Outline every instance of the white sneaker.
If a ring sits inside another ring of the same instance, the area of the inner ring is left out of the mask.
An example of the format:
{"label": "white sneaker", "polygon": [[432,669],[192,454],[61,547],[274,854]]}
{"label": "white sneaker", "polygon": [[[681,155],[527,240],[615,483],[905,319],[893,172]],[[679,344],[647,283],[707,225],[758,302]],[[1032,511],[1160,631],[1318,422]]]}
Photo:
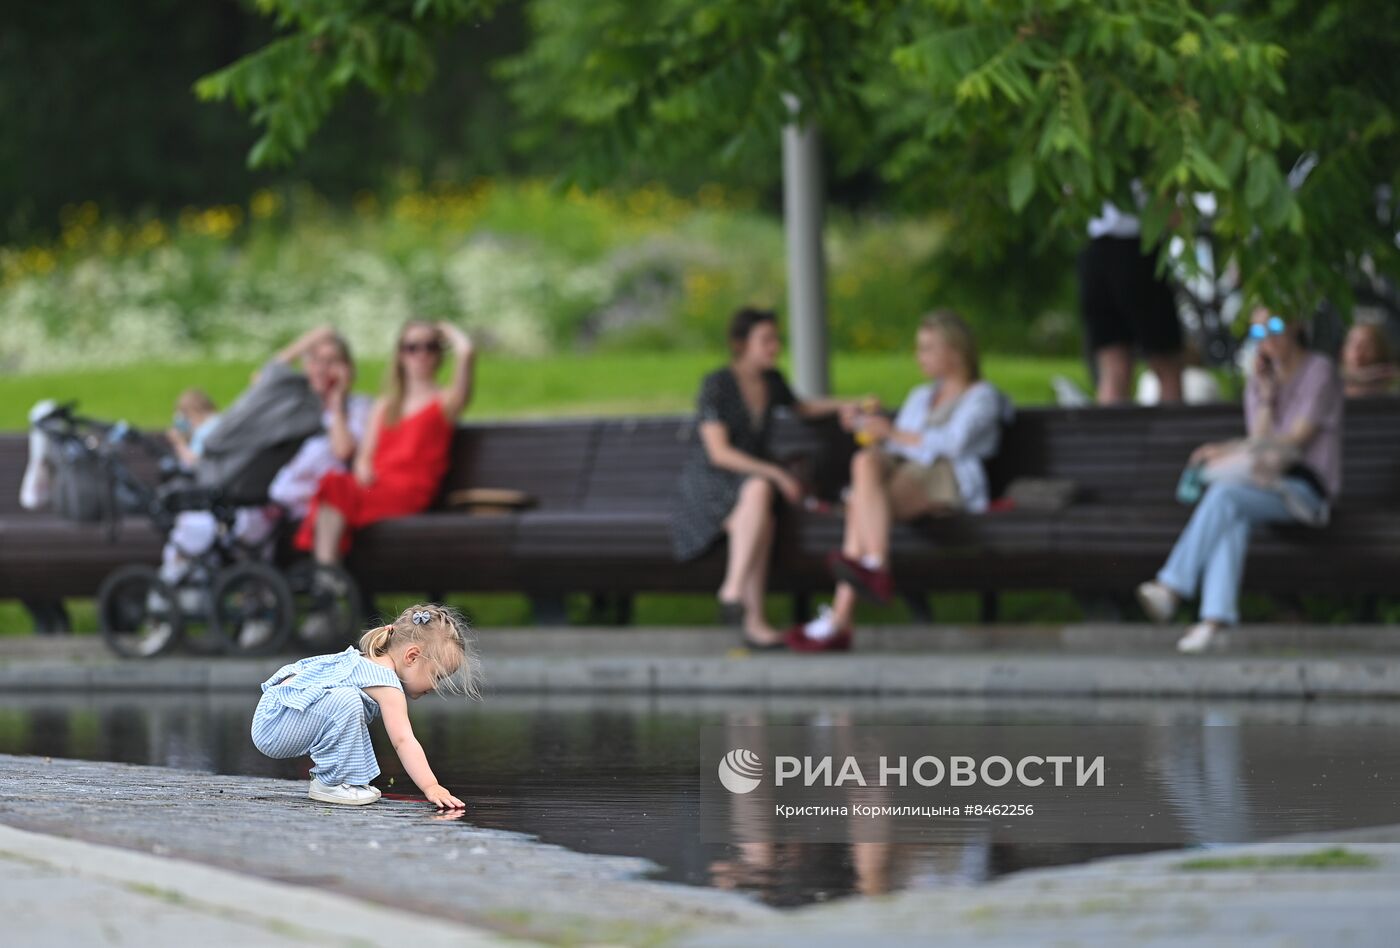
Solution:
{"label": "white sneaker", "polygon": [[377,788],[369,786],[342,784],[330,787],[313,777],[310,782],[308,793],[310,799],[320,802],[347,805],[364,805],[373,803],[380,799],[381,793]]}
{"label": "white sneaker", "polygon": [[1154,580],[1142,583],[1137,587],[1136,594],[1138,602],[1151,621],[1160,624],[1169,623],[1173,617],[1179,604],[1177,594],[1161,583]]}
{"label": "white sneaker", "polygon": [[804,633],[807,638],[813,641],[824,641],[833,637],[838,630],[833,611],[829,606],[820,606],[818,617],[806,623],[804,627]]}
{"label": "white sneaker", "polygon": [[1177,651],[1184,653],[1199,653],[1204,651],[1209,647],[1215,636],[1216,628],[1212,623],[1202,622],[1192,626],[1188,630],[1177,643]]}

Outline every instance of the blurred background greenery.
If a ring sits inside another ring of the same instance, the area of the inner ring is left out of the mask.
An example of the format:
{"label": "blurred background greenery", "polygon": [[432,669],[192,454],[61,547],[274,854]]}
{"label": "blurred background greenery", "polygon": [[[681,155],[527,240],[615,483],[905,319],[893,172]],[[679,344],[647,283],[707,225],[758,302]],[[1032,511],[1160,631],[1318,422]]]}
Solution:
{"label": "blurred background greenery", "polygon": [[[624,170],[606,191],[558,186],[570,140],[546,136],[511,104],[501,66],[528,48],[524,4],[503,4],[491,17],[435,38],[437,74],[421,94],[381,102],[366,92],[350,93],[297,162],[277,170],[250,170],[245,158],[257,135],[235,108],[198,102],[190,89],[198,78],[267,44],[275,34],[250,3],[70,0],[12,9],[0,39],[0,97],[7,125],[0,154],[0,376],[144,365],[201,364],[256,360],[312,324],[334,322],[365,357],[384,353],[395,325],[412,312],[453,319],[475,330],[486,351],[505,356],[718,350],[726,316],[742,302],[782,305],[785,287],[776,141],[772,160],[727,168],[720,186],[701,162],[657,164],[649,175]],[[956,218],[939,209],[897,203],[868,167],[832,162],[828,240],[833,351],[852,354],[904,352],[920,315],[937,304],[961,307],[994,353],[1074,357],[1078,347],[1069,247],[1056,244],[973,257]],[[1034,387],[1036,400],[1050,397],[1043,378]]]}
{"label": "blurred background greenery", "polygon": [[[1212,190],[1223,209],[1214,225],[1246,280],[1308,302],[1345,286],[1356,266],[1396,274],[1400,184],[1400,7],[1391,0],[1233,0],[1018,3],[695,0],[204,0],[61,0],[6,8],[0,51],[0,428],[18,429],[38,397],[78,398],[88,413],[162,426],[178,390],[196,383],[227,404],[259,361],[310,325],[332,323],[347,333],[361,361],[359,389],[374,389],[396,325],[412,313],[463,323],[483,344],[475,417],[686,411],[698,376],[722,358],[722,324],[737,304],[785,302],[778,135],[790,90],[822,130],[834,388],[896,401],[916,379],[908,344],[920,315],[936,305],[962,309],[984,345],[986,374],[1022,404],[1049,401],[1053,374],[1084,381],[1074,294],[1074,259],[1088,215],[1142,176],[1159,196]],[[704,621],[711,611],[705,597],[643,597],[642,622]],[[1074,618],[1079,606],[1061,594],[1008,599],[1007,617]],[[1199,222],[1190,203],[1161,199],[1143,216],[1147,225],[1189,236]],[[486,624],[526,621],[520,597],[483,597],[466,606]],[[956,621],[976,614],[971,597],[948,597],[938,615]],[[0,632],[25,626],[15,606],[0,603]],[[1318,164],[1297,187],[1286,174],[1305,155]],[[90,609],[77,603],[78,627],[92,628]]]}

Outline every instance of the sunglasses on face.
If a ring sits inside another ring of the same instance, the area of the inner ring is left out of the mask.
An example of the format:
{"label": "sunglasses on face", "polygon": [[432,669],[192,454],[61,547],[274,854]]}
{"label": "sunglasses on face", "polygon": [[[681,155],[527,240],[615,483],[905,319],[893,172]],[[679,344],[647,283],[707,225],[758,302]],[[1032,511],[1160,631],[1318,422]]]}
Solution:
{"label": "sunglasses on face", "polygon": [[442,350],[441,344],[436,341],[430,341],[426,342],[405,342],[400,344],[399,351],[405,354],[417,354],[421,353],[432,354],[439,354]]}
{"label": "sunglasses on face", "polygon": [[1275,336],[1284,334],[1286,327],[1285,321],[1280,316],[1270,316],[1265,322],[1252,324],[1249,330],[1249,336],[1254,339],[1261,340],[1271,335]]}

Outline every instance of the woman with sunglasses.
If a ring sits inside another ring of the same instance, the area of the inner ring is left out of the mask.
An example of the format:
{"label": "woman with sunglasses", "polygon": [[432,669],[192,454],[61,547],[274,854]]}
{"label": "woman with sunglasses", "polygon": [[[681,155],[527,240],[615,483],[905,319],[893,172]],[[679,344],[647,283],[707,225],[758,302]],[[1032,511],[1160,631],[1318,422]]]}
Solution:
{"label": "woman with sunglasses", "polygon": [[[331,472],[323,477],[296,539],[298,549],[313,550],[317,564],[333,565],[348,551],[352,532],[376,521],[419,513],[430,505],[447,470],[455,417],[467,406],[472,392],[474,349],[467,335],[451,324],[414,319],[404,324],[398,336],[395,359],[386,377],[385,389],[374,405],[365,435],[356,452],[352,473]],[[444,358],[445,342],[452,352],[452,377],[444,388],[436,378]]]}
{"label": "woman with sunglasses", "polygon": [[1250,532],[1255,523],[1299,522],[1318,527],[1325,524],[1341,486],[1341,439],[1344,401],[1338,372],[1329,358],[1304,348],[1298,325],[1259,306],[1252,313],[1249,335],[1257,344],[1252,372],[1245,394],[1246,441],[1204,444],[1193,453],[1190,462],[1216,474],[1157,578],[1138,587],[1138,599],[1153,621],[1169,622],[1180,602],[1201,588],[1200,619],[1178,642],[1180,652],[1203,652],[1222,628],[1238,623],[1237,601]]}

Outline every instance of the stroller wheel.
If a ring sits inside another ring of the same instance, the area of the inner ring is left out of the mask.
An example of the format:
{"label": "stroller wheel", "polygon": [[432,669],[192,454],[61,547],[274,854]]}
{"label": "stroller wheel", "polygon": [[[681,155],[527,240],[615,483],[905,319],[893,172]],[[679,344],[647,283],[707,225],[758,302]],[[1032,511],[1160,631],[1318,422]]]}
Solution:
{"label": "stroller wheel", "polygon": [[148,658],[168,652],[180,641],[183,633],[183,618],[174,590],[161,580],[155,568],[131,563],[114,571],[102,583],[97,596],[98,621],[104,639],[110,649],[118,655],[127,658]]}
{"label": "stroller wheel", "polygon": [[262,563],[250,561],[236,564],[218,573],[211,591],[210,627],[228,654],[255,656],[274,654],[283,647],[291,630],[293,611],[292,596],[287,583],[277,571]]}
{"label": "stroller wheel", "polygon": [[341,647],[353,641],[360,631],[364,616],[361,593],[355,579],[343,567],[318,565],[309,560],[298,563],[288,571],[288,581],[295,594],[297,614],[293,632],[294,639],[304,648],[318,650]]}

